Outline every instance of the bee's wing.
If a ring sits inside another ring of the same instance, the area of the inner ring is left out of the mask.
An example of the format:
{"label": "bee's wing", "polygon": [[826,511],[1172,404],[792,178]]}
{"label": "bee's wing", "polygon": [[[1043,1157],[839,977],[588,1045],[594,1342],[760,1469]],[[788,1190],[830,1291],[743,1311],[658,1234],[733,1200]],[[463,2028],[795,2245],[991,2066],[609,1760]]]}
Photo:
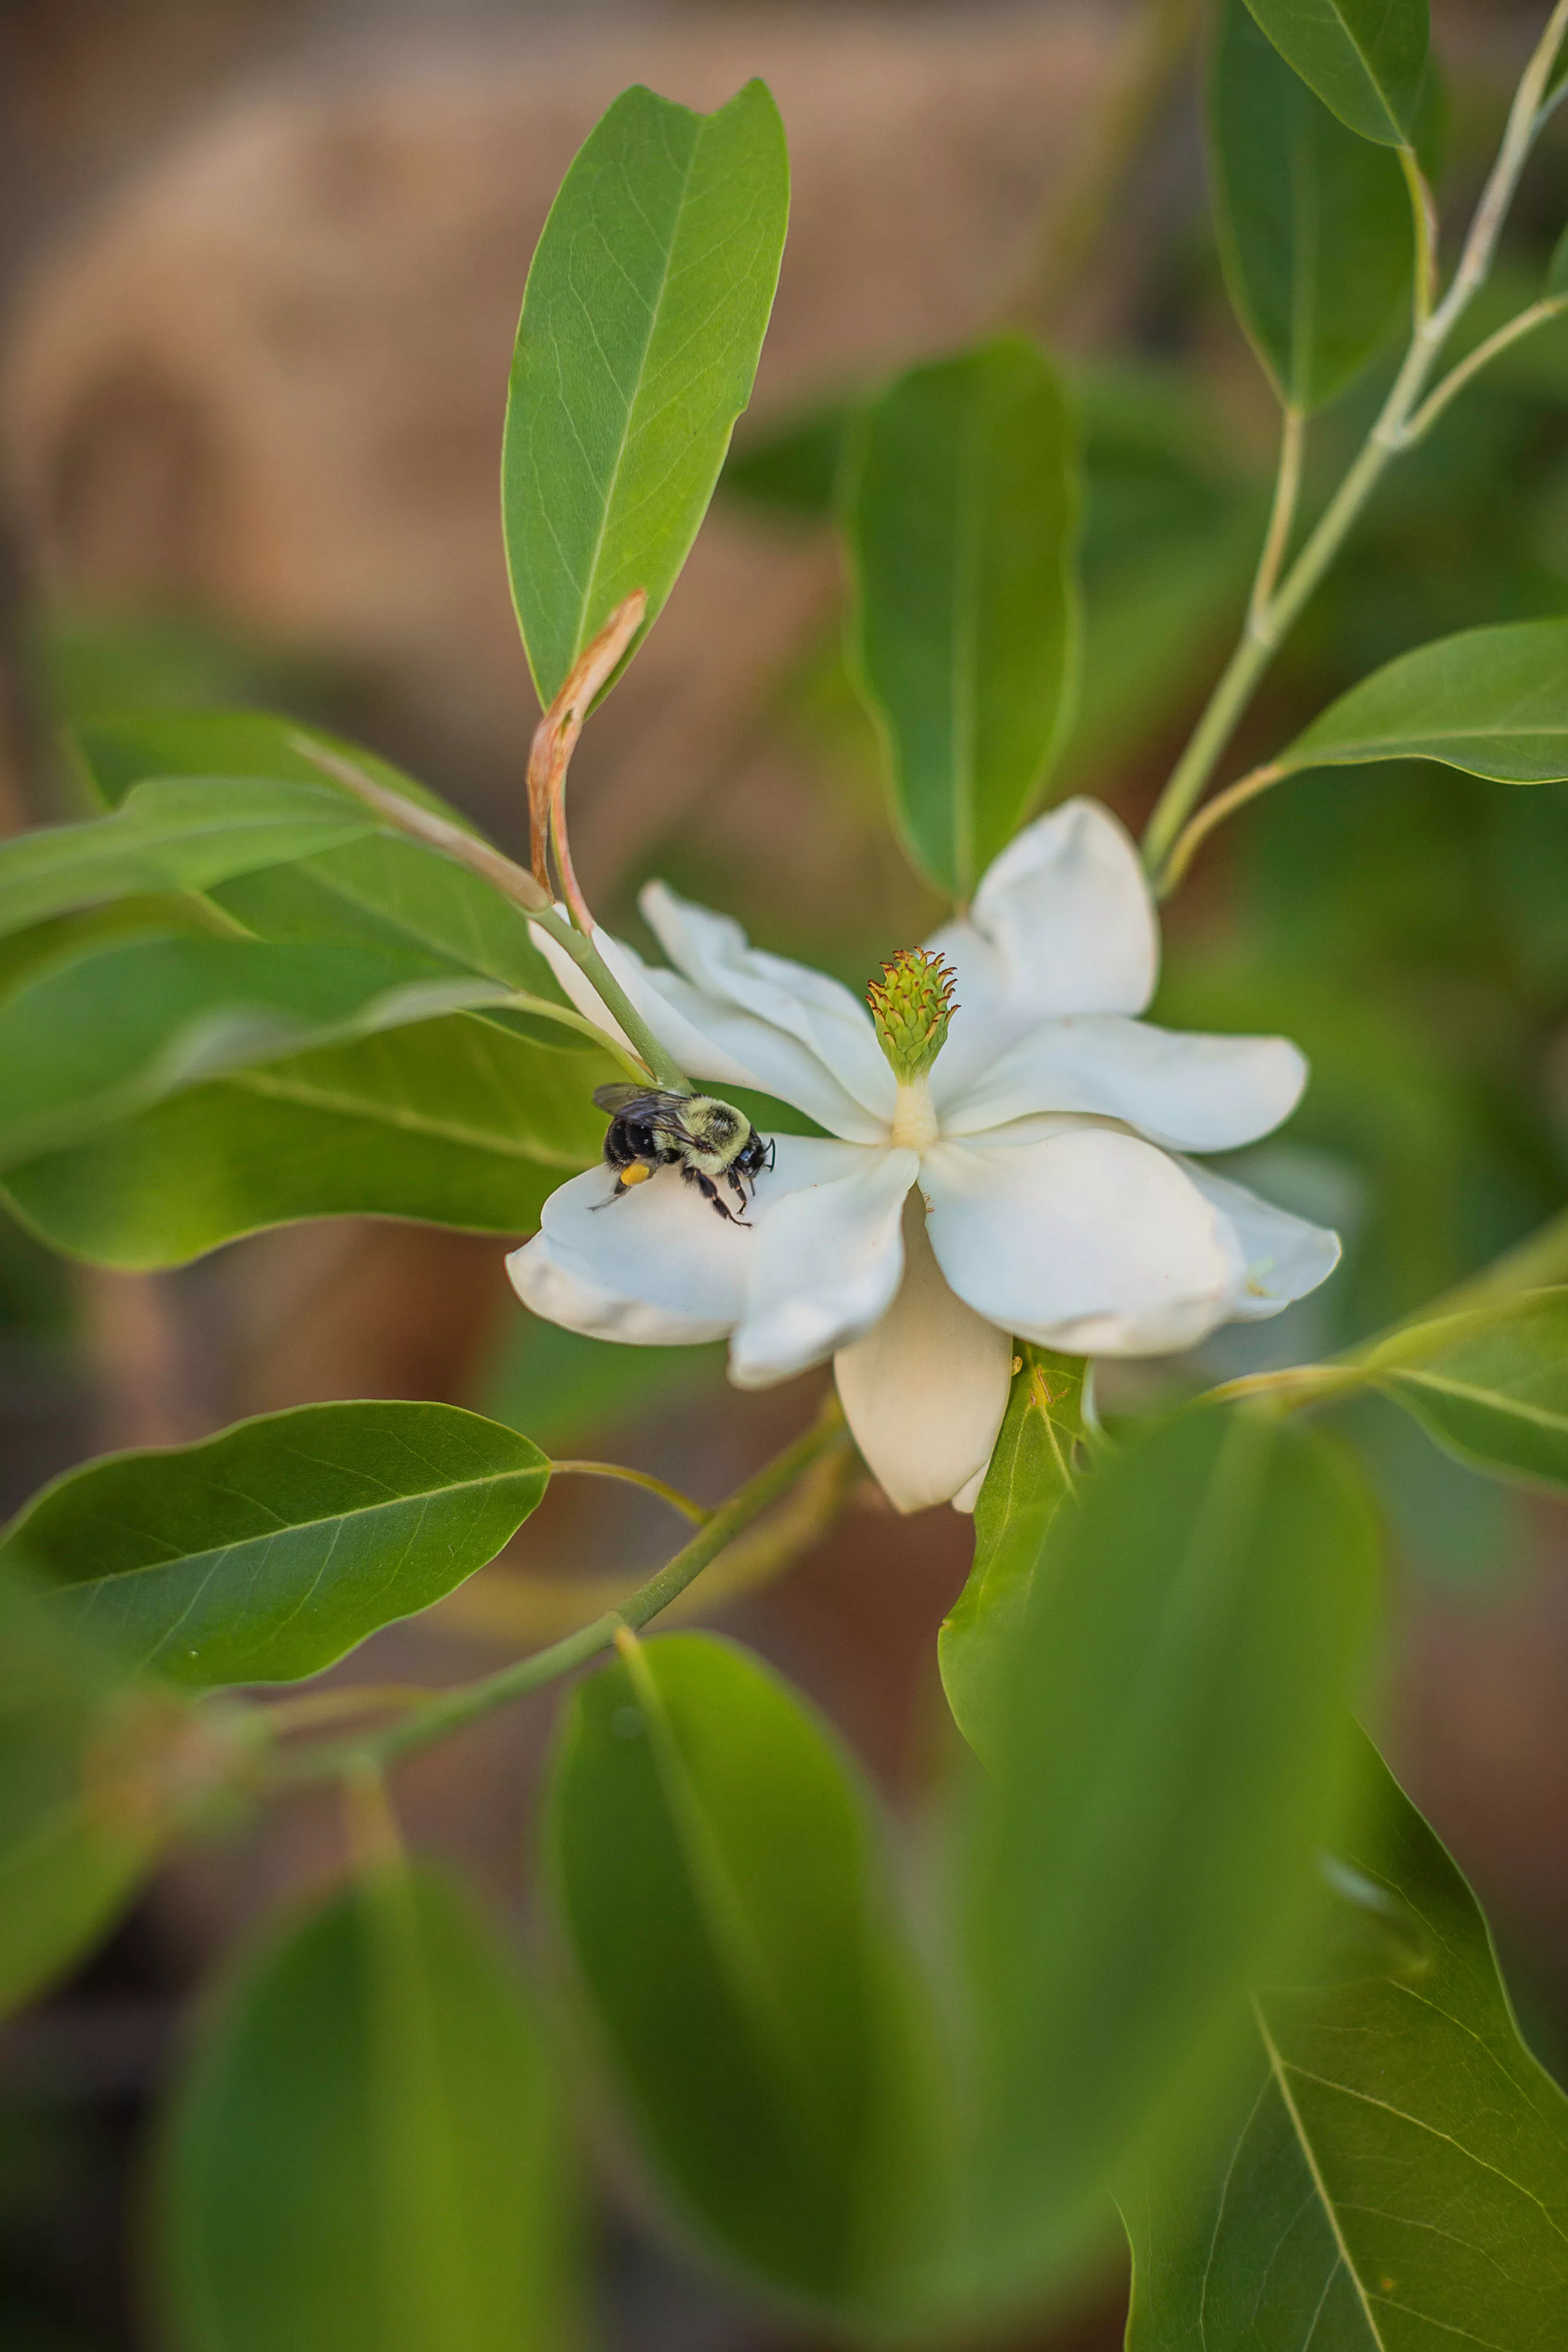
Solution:
{"label": "bee's wing", "polygon": [[631,1084],[617,1083],[596,1087],[592,1098],[596,1106],[616,1117],[627,1116],[654,1129],[679,1132],[682,1127],[681,1110],[684,1097],[665,1091],[643,1088]]}
{"label": "bee's wing", "polygon": [[593,1090],[592,1100],[598,1108],[616,1117],[629,1111],[637,1106],[659,1099],[656,1095],[651,1096],[647,1089],[627,1082],[602,1085]]}

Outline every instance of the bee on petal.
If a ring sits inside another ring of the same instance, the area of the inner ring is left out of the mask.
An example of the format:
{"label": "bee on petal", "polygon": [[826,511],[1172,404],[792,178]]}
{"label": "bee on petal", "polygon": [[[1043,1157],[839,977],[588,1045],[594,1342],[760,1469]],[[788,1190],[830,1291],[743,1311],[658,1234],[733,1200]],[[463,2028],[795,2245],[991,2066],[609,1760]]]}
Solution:
{"label": "bee on petal", "polygon": [[722,1219],[740,1223],[747,1222],[728,1206],[718,1187],[723,1181],[744,1210],[758,1176],[774,1164],[774,1144],[765,1141],[740,1110],[716,1098],[615,1083],[595,1089],[593,1102],[612,1115],[603,1145],[603,1160],[616,1174],[615,1187],[604,1208],[666,1165],[678,1166],[684,1181],[694,1184]]}

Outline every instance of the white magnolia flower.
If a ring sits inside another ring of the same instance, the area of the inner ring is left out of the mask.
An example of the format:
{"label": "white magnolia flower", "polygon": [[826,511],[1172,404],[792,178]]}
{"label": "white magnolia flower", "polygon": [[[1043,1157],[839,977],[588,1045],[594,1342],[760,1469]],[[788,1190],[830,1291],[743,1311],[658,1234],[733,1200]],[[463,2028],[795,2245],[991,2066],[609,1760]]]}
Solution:
{"label": "white magnolia flower", "polygon": [[[762,1090],[808,1114],[824,1136],[777,1136],[776,1167],[760,1176],[747,1223],[726,1222],[671,1169],[603,1209],[613,1181],[603,1167],[572,1177],[544,1205],[541,1232],[507,1260],[516,1290],[539,1316],[595,1337],[651,1345],[729,1339],[731,1378],[741,1387],[766,1387],[831,1358],[856,1443],[896,1507],[973,1501],[1007,1404],[1014,1336],[1078,1355],[1140,1356],[1187,1349],[1225,1321],[1270,1316],[1322,1282],[1338,1260],[1338,1240],[1186,1158],[1253,1143],[1290,1115],[1306,1082],[1304,1057],[1286,1040],[1174,1034],[1138,1021],[1155,981],[1158,930],[1134,846],[1105,809],[1078,799],[1035,821],[991,865],[967,914],[890,967],[876,1016],[836,980],[750,946],[737,925],[651,884],[640,902],[674,969],[653,969],[601,930],[598,949],[668,1051],[694,1079]],[[557,950],[551,959],[581,1010],[614,1027],[576,969]],[[951,1024],[936,956],[956,973]]]}

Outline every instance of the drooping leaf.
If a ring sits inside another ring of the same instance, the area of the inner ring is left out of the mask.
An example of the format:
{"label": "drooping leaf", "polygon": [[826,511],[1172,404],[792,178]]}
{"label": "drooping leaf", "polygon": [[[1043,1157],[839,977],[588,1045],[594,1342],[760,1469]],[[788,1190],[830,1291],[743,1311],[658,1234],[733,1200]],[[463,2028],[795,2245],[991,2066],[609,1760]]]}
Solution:
{"label": "drooping leaf", "polygon": [[1071,713],[1079,636],[1075,551],[1078,507],[1076,441],[1061,382],[1042,352],[1024,337],[1008,335],[956,358],[912,370],[883,394],[866,418],[846,483],[846,527],[856,586],[847,643],[862,694],[883,735],[894,824],[913,862],[940,890],[963,898],[1036,803]]}
{"label": "drooping leaf", "polygon": [[1384,1392],[1406,1408],[1439,1444],[1466,1463],[1561,1491],[1568,1488],[1568,1289],[1554,1289],[1414,1328],[1392,1338],[1375,1352],[1367,1367]]}
{"label": "drooping leaf", "polygon": [[1026,1344],[1004,1420],[975,1509],[975,1556],[969,1578],[938,1634],[938,1658],[944,1688],[956,1722],[977,1753],[986,1756],[999,1730],[1008,1675],[1045,1538],[1059,1505],[1074,1492],[1081,1473],[1075,1456],[1083,1441],[1084,1360]]}
{"label": "drooping leaf", "polygon": [[214,776],[143,782],[108,817],[29,832],[0,844],[0,933],[8,934],[63,912],[140,893],[202,890],[238,875],[362,839],[375,828],[373,818],[320,783],[254,782]]}
{"label": "drooping leaf", "polygon": [[194,1445],[110,1456],[62,1475],[25,1508],[0,1539],[0,1560],[15,1556],[52,1588],[62,1614],[135,1666],[195,1686],[298,1679],[324,1668],[382,1626],[424,1609],[493,1558],[538,1506],[549,1477],[549,1461],[523,1435],[448,1404],[389,1401],[314,1405],[253,1418]]}
{"label": "drooping leaf", "polygon": [[[225,914],[260,938],[281,941],[360,944],[427,955],[546,1000],[559,995],[549,965],[532,943],[525,918],[484,879],[405,837],[372,827],[364,837],[295,862],[216,882],[205,893]],[[116,807],[141,779],[213,775],[268,780],[324,789],[322,774],[296,743],[302,730],[287,720],[260,711],[218,710],[188,712],[153,711],[98,721],[78,730],[74,743],[84,775],[100,799]],[[361,748],[313,729],[303,731],[379,782],[462,825],[464,817],[403,772]],[[340,792],[340,804],[353,816],[360,806]]]}
{"label": "drooping leaf", "polygon": [[1397,759],[1425,759],[1491,779],[1522,784],[1568,779],[1568,619],[1545,619],[1469,630],[1422,646],[1391,662],[1341,697],[1280,755],[1282,772]]}
{"label": "drooping leaf", "polygon": [[731,1645],[701,1636],[670,1636],[599,1674],[577,1693],[560,1743],[550,1802],[553,1865],[560,1909],[597,2032],[643,2154],[710,2247],[777,2289],[843,2311],[887,2303],[923,2252],[915,2233],[931,2185],[931,2149],[906,1965],[894,1953],[864,1801],[821,1727],[774,1676]]}
{"label": "drooping leaf", "polygon": [[10,1569],[0,1573],[0,2014],[24,2002],[79,1956],[113,1919],[150,1865],[163,1825],[156,1800],[158,1768],[182,1727],[182,1711],[172,1699],[138,1691],[94,1649],[71,1636],[26,1582]]}
{"label": "drooping leaf", "polygon": [[1223,0],[1213,53],[1209,96],[1209,160],[1216,220],[1228,286],[1238,315],[1284,404],[1306,415],[1338,397],[1378,352],[1410,293],[1413,240],[1408,196],[1397,158],[1348,131],[1284,62],[1242,0]]}
{"label": "drooping leaf", "polygon": [[976,2285],[997,2294],[1037,2278],[1080,2249],[1110,2179],[1200,2092],[1242,1991],[1286,1946],[1342,1791],[1344,1706],[1360,1667],[1376,1564],[1375,1526],[1363,1491],[1340,1456],[1314,1434],[1260,1416],[1199,1405],[1113,1452],[1052,1523],[1015,1652],[1013,1681],[977,1832],[971,1937],[978,2074],[971,2257]]}
{"label": "drooping leaf", "polygon": [[475,1016],[455,1016],[279,1062],[183,1093],[71,1149],[47,1154],[10,1171],[5,1190],[17,1214],[53,1246],[94,1262],[134,1270],[181,1265],[220,1244],[271,1225],[308,1217],[378,1214],[514,1235],[534,1228],[544,1199],[566,1175],[598,1160],[604,1123],[591,1105],[592,1087],[619,1073],[604,1055],[553,1049]]}
{"label": "drooping leaf", "polygon": [[1178,2186],[1151,2184],[1123,2204],[1135,2260],[1128,2352],[1404,2352],[1453,2343],[1552,2352],[1568,2337],[1568,2103],[1521,2043],[1480,1910],[1458,1869],[1368,1745],[1364,1765],[1370,1803],[1347,1848],[1354,1866],[1416,1918],[1424,1948],[1408,1965],[1313,1990],[1272,1991],[1256,1998],[1250,2079],[1235,2129],[1189,2159]]}
{"label": "drooping leaf", "polygon": [[229,940],[152,937],[93,950],[54,967],[0,1003],[0,1064],[6,1075],[0,1104],[0,1168],[62,1149],[205,1080],[451,1013],[461,1007],[505,1001],[501,983],[449,973],[428,961],[358,947],[277,945]]}
{"label": "drooping leaf", "polygon": [[1247,0],[1248,6],[1278,50],[1341,121],[1364,139],[1395,148],[1411,139],[1421,100],[1429,36],[1428,0]]}
{"label": "drooping leaf", "polygon": [[160,2178],[160,2284],[184,2352],[556,2352],[580,2342],[570,2156],[538,2026],[515,1962],[456,1890],[426,1870],[385,1864],[291,1925],[237,1979],[204,2032],[176,2099]]}
{"label": "drooping leaf", "polygon": [[644,589],[651,625],[679,573],[706,509],[737,417],[747,403],[777,283],[788,215],[789,172],[783,128],[766,86],[753,80],[716,113],[702,117],[639,86],[622,92],[588,138],[559,188],[530,268],[511,372],[503,447],[503,521],[514,603],[541,703],[549,703],[579,655],[625,597]]}

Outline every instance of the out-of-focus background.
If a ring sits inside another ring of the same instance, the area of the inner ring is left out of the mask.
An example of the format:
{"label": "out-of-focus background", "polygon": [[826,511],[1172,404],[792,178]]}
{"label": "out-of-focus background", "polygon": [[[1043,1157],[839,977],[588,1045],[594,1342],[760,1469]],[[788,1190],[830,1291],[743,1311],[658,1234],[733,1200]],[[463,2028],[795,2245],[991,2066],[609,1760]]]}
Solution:
{"label": "out-of-focus background", "polygon": [[[760,71],[779,98],[794,157],[795,212],[773,332],[727,479],[665,618],[583,745],[573,778],[577,861],[600,917],[635,929],[634,887],[653,870],[856,983],[934,913],[889,840],[872,744],[836,657],[837,566],[826,516],[838,403],[883,370],[1008,320],[1047,333],[1072,370],[1086,442],[1090,623],[1083,709],[1059,782],[1141,815],[1239,620],[1272,468],[1273,405],[1227,308],[1204,203],[1197,87],[1178,50],[1197,0],[0,0],[0,830],[76,806],[58,723],[145,702],[258,702],[335,724],[430,779],[517,847],[533,701],[507,596],[495,492],[507,357],[529,257],[556,184],[596,115],[632,79],[706,109]],[[1345,1231],[1348,1263],[1327,1292],[1254,1339],[1285,1354],[1337,1345],[1433,1294],[1561,1206],[1568,1175],[1568,799],[1425,771],[1353,771],[1286,788],[1211,850],[1172,917],[1160,1013],[1192,1025],[1288,1030],[1313,1055],[1314,1089],[1287,1138],[1251,1156],[1254,1180]],[[561,1454],[624,1458],[716,1497],[806,1418],[811,1384],[739,1398],[712,1352],[607,1350],[528,1324],[506,1288],[495,1240],[350,1220],[262,1235],[178,1274],[137,1278],[60,1265],[0,1213],[0,1511],[91,1450],[194,1437],[242,1413],[331,1395],[427,1395],[482,1405]],[[1375,1467],[1401,1565],[1383,1720],[1395,1758],[1489,1903],[1532,2039],[1549,2063],[1568,2053],[1568,1524],[1545,1503],[1482,1484],[1369,1407],[1345,1431]],[[125,2243],[153,2103],[194,1989],[259,1917],[336,1866],[339,1823],[304,1801],[240,1844],[180,1863],[81,1978],[0,2039],[0,2338],[14,2352],[119,2352],[140,2338]],[[1243,760],[1364,668],[1444,628],[1568,609],[1568,333],[1513,353],[1392,481],[1250,721]],[[946,1510],[899,1522],[864,1495],[810,1562],[719,1618],[804,1685],[911,1816],[940,1774],[935,1632],[966,1570],[968,1525]],[[340,1671],[372,1680],[456,1678],[574,1621],[573,1579],[651,1564],[669,1531],[653,1513],[579,1486],[554,1492],[509,1560]],[[612,2147],[601,2246],[610,2342],[625,2352],[782,2352],[809,2339],[743,2308],[661,2232]],[[465,1858],[531,1935],[523,1829],[549,1714],[536,1705],[423,1759],[403,1778],[410,1834]],[[1451,210],[1473,194],[1542,5],[1450,0],[1437,8]],[[1531,168],[1497,302],[1529,289],[1568,213],[1568,131],[1555,130]],[[1026,2339],[1063,2352],[1119,2342],[1120,2282]],[[1323,463],[1366,421],[1375,384],[1322,425]]]}

